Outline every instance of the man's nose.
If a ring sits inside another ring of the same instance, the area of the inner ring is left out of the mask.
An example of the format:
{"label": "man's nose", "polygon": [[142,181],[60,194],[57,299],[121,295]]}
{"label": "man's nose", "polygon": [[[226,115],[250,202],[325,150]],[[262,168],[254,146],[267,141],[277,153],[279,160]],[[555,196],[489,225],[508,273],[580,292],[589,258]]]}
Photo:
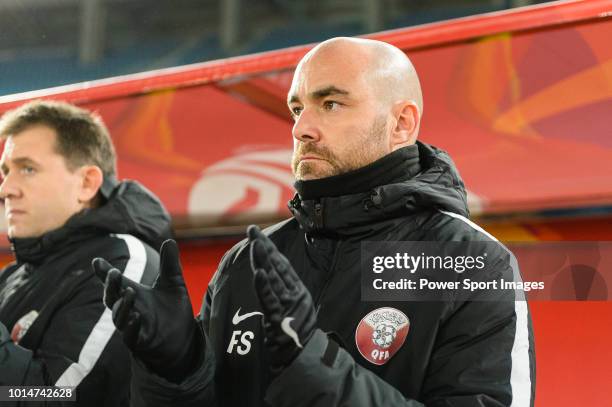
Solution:
{"label": "man's nose", "polygon": [[318,142],[321,138],[321,132],[316,119],[316,113],[308,109],[304,108],[296,119],[292,131],[293,138],[303,142]]}
{"label": "man's nose", "polygon": [[19,190],[13,181],[11,175],[4,176],[0,184],[0,199],[4,200],[11,197],[17,197],[19,194]]}

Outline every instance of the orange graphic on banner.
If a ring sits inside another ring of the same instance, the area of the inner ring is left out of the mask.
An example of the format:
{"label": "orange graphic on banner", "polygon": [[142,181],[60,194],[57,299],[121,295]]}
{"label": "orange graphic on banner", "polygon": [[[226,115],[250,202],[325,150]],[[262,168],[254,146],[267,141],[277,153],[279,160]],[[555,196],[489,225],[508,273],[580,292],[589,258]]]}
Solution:
{"label": "orange graphic on banner", "polygon": [[126,125],[114,130],[118,136],[118,147],[122,153],[156,166],[165,166],[174,169],[192,171],[199,171],[203,168],[201,163],[174,151],[174,144],[172,127],[168,116],[172,107],[176,90],[172,89],[148,94],[138,98],[133,107],[134,111],[125,121]]}
{"label": "orange graphic on banner", "polygon": [[544,89],[528,98],[517,103],[510,109],[497,117],[492,126],[495,131],[516,135],[522,133],[528,124],[569,110],[578,107],[601,101],[612,99],[612,59],[560,81],[551,86]]}
{"label": "orange graphic on banner", "polygon": [[[525,89],[516,66],[521,60],[526,48],[514,45],[511,34],[507,33],[486,38],[471,46],[465,51],[451,84],[449,95],[456,109],[485,127],[501,134],[525,137],[537,137],[541,134],[532,126],[539,121],[573,109],[612,99],[612,58],[575,73],[553,83],[525,98],[523,95],[531,89]],[[509,101],[509,107],[501,110],[501,102],[505,96]],[[530,42],[528,46],[535,46]]]}

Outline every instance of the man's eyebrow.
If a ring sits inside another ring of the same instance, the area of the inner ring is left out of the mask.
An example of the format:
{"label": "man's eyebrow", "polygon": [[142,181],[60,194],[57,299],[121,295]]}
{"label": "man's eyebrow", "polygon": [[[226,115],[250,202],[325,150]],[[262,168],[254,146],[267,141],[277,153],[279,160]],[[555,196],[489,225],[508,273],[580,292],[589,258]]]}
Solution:
{"label": "man's eyebrow", "polygon": [[2,160],[0,163],[1,168],[3,173],[8,173],[8,171],[9,167],[7,161],[9,161],[14,165],[21,167],[27,166],[34,167],[40,167],[40,164],[28,157],[15,157],[17,158],[12,158],[8,160]]}
{"label": "man's eyebrow", "polygon": [[32,159],[28,157],[19,157],[8,160],[4,160],[0,161],[0,172],[3,174],[8,174],[9,170],[9,167],[6,161],[10,161],[14,165],[21,167],[26,166],[40,167],[39,163]]}
{"label": "man's eyebrow", "polygon": [[[319,100],[328,96],[335,95],[339,95],[348,96],[349,92],[345,90],[332,85],[313,91],[309,96],[309,97],[316,100]],[[299,97],[294,94],[288,99],[288,104],[299,103],[300,101]]]}
{"label": "man's eyebrow", "polygon": [[299,97],[297,95],[293,94],[289,99],[287,103],[290,105],[290,104],[295,103],[299,103],[300,101]]}
{"label": "man's eyebrow", "polygon": [[336,87],[332,85],[331,85],[315,91],[311,93],[310,97],[314,99],[321,99],[328,96],[333,95],[349,95],[349,92],[345,90]]}
{"label": "man's eyebrow", "polygon": [[[34,166],[39,166],[39,163],[28,157],[18,157],[10,160],[13,164],[21,166],[27,165]],[[2,166],[6,166],[6,162],[2,162]]]}

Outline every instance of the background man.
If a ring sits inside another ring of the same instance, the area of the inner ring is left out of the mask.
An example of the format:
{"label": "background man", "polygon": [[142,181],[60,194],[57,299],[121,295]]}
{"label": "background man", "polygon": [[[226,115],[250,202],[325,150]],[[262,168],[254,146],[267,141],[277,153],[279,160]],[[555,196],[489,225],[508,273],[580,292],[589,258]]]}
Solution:
{"label": "background man", "polygon": [[128,404],[130,366],[128,353],[113,326],[110,312],[102,304],[103,287],[91,271],[91,259],[101,253],[129,279],[150,285],[157,275],[158,253],[154,250],[169,233],[169,216],[155,196],[134,181],[117,183],[115,152],[107,130],[99,117],[83,109],[62,102],[34,101],[7,113],[0,119],[0,134],[4,141],[4,149],[0,162],[1,179],[0,196],[4,202],[9,237],[17,260],[0,272],[0,385],[37,385],[76,386],[78,406],[116,406]]}
{"label": "background man", "polygon": [[[106,302],[136,359],[134,380],[134,405],[243,406],[532,406],[535,372],[531,331],[526,302],[516,301],[513,292],[499,301],[371,302],[361,300],[360,250],[362,241],[488,241],[494,243],[488,258],[500,267],[493,271],[510,281],[519,274],[507,260],[511,255],[488,234],[468,220],[465,188],[449,156],[441,150],[416,141],[423,107],[419,82],[412,64],[400,50],[378,41],[338,38],[319,44],[299,62],[287,100],[295,121],[293,169],[297,194],[289,205],[294,217],[262,231],[251,226],[248,241],[240,242],[224,256],[207,291],[200,317],[193,322],[175,244],[168,244],[162,252],[159,282],[152,290],[129,281],[101,259],[93,264],[106,283]],[[360,327],[370,314],[411,327],[406,337],[394,336],[390,327],[389,357],[374,360],[362,349]],[[490,291],[473,295],[475,300],[492,300]]]}

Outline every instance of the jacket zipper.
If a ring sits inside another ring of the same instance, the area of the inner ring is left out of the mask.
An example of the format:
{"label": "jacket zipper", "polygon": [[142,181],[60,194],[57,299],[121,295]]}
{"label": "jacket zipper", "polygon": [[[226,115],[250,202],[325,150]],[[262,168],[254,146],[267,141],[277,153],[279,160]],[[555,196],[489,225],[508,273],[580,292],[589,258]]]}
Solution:
{"label": "jacket zipper", "polygon": [[315,225],[317,229],[322,229],[323,227],[323,208],[321,203],[317,202],[315,205]]}
{"label": "jacket zipper", "polygon": [[315,302],[316,315],[318,315],[320,307],[320,303],[331,282],[338,260],[340,249],[342,242],[338,241],[335,249],[333,258],[332,259],[332,263],[330,269],[327,274],[324,284]]}

